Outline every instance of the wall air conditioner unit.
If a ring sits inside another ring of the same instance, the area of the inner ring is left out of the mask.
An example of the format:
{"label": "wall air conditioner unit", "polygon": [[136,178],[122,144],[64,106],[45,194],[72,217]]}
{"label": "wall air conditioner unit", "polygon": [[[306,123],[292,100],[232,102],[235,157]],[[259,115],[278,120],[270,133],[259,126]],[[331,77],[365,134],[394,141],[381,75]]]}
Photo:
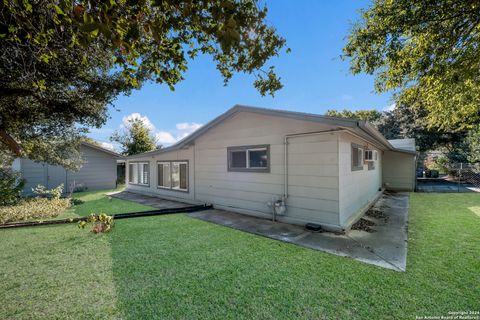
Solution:
{"label": "wall air conditioner unit", "polygon": [[375,150],[365,150],[364,155],[364,160],[367,162],[376,161],[378,156],[377,155],[377,151]]}

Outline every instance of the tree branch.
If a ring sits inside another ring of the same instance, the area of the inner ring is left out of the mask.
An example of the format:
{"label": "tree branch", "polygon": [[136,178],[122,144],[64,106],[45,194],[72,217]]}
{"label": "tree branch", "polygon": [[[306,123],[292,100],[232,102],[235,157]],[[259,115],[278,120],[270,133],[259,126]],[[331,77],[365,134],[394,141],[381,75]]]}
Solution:
{"label": "tree branch", "polygon": [[2,129],[0,129],[0,137],[5,143],[8,147],[15,155],[20,156],[23,154],[23,150],[18,142],[4,130]]}

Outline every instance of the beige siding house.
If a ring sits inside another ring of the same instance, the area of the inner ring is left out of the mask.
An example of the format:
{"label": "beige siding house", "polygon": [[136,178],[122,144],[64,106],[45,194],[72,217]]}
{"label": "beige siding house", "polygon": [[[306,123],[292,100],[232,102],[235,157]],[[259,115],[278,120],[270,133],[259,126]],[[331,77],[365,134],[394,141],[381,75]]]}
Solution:
{"label": "beige siding house", "polygon": [[[409,175],[409,167],[415,156],[415,152],[395,148],[372,126],[362,121],[293,112],[242,106],[235,106],[194,133],[171,147],[133,156],[127,157],[127,190],[190,203],[208,203],[225,210],[267,218],[274,217],[280,221],[297,224],[316,223],[328,229],[340,230],[349,228],[376,199],[386,187],[382,171],[387,154],[389,159],[398,153],[407,160],[395,166],[406,167],[403,174]],[[396,189],[412,190],[412,186],[404,184],[402,180],[391,180],[389,186]],[[415,176],[413,172],[404,179],[408,180]]]}
{"label": "beige siding house", "polygon": [[110,189],[116,187],[117,173],[117,162],[122,156],[112,151],[85,142],[80,145],[80,151],[85,162],[80,170],[76,172],[68,171],[61,166],[55,166],[44,163],[35,162],[24,158],[14,160],[13,169],[20,172],[23,179],[25,180],[24,193],[27,194],[31,193],[33,188],[40,184],[50,189],[63,184],[65,191],[70,191],[71,188],[78,187],[89,190]]}

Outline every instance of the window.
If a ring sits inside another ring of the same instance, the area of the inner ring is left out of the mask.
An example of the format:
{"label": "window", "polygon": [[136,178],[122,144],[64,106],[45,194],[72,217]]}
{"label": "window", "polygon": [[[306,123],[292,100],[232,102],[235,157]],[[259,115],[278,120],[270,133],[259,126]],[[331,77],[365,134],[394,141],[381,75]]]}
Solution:
{"label": "window", "polygon": [[352,171],[363,170],[363,150],[360,145],[352,144],[351,147],[351,169]]}
{"label": "window", "polygon": [[182,191],[188,191],[188,161],[163,161],[157,163],[158,169],[158,187],[163,188]]}
{"label": "window", "polygon": [[147,162],[132,162],[134,163],[129,163],[129,180],[128,180],[130,184],[147,185],[149,185],[149,163]]}
{"label": "window", "polygon": [[253,172],[270,172],[269,155],[269,145],[261,145],[259,146],[248,146],[230,147],[227,149],[228,155],[228,171]]}
{"label": "window", "polygon": [[137,184],[138,182],[138,177],[137,172],[138,164],[136,163],[130,163],[129,166],[129,173],[128,171],[129,177],[129,183],[133,184]]}
{"label": "window", "polygon": [[159,187],[170,188],[170,163],[168,162],[160,162],[157,164],[158,168],[158,185]]}

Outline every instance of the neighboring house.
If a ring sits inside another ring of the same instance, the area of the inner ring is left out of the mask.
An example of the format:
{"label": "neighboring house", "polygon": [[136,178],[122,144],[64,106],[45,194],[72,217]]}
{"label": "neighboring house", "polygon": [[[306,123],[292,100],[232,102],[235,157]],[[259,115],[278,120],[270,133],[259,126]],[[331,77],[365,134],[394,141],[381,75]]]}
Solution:
{"label": "neighboring house", "polygon": [[127,157],[127,190],[134,192],[190,203],[210,203],[217,208],[271,219],[276,211],[278,220],[296,224],[316,223],[333,230],[348,229],[369,207],[379,196],[385,187],[392,190],[413,190],[415,185],[415,151],[395,149],[372,125],[363,121],[302,113],[241,106],[235,106],[178,143],[163,149]]}
{"label": "neighboring house", "polygon": [[33,188],[40,184],[50,189],[62,184],[64,185],[64,189],[67,193],[74,188],[78,189],[80,188],[90,190],[115,188],[117,179],[117,160],[123,157],[113,151],[85,142],[81,142],[80,151],[85,162],[79,171],[75,172],[65,170],[62,166],[56,166],[32,161],[24,158],[15,160],[12,166],[13,170],[20,172],[23,179],[25,179],[24,193],[27,194],[31,193]]}

